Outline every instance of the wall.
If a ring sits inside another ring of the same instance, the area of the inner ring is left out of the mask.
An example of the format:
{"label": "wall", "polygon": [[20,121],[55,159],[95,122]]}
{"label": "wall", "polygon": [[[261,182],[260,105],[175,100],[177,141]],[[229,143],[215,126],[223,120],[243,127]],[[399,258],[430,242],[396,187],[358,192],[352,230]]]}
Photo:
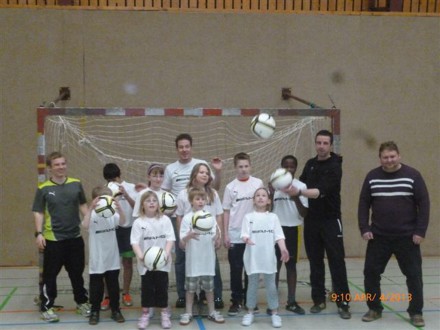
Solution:
{"label": "wall", "polygon": [[[440,71],[438,57],[440,53],[440,22],[439,18],[372,16],[221,14],[184,14],[155,12],[0,9],[1,64],[1,219],[0,223],[1,241],[0,265],[28,265],[36,263],[33,219],[30,209],[36,185],[36,107],[57,97],[59,86],[70,86],[73,98],[60,106],[115,107],[181,107],[304,108],[302,104],[292,101],[283,101],[280,96],[282,87],[291,87],[294,94],[324,107],[331,107],[330,96],[342,111],[342,153],[344,157],[343,208],[347,256],[363,256],[365,248],[358,231],[356,215],[358,193],[366,172],[378,164],[376,142],[392,139],[398,142],[404,162],[417,168],[423,173],[431,194],[432,204],[431,224],[423,248],[424,255],[439,255],[439,121]],[[138,85],[138,94],[127,94],[123,88],[126,83]]]}

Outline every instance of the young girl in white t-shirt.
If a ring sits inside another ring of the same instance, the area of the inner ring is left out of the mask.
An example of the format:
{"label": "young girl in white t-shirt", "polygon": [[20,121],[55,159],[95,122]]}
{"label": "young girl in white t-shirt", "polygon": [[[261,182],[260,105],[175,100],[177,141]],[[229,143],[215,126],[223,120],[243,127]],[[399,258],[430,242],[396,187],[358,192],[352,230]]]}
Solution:
{"label": "young girl in white t-shirt", "polygon": [[277,263],[274,246],[277,243],[281,252],[281,260],[286,263],[289,259],[289,254],[285,245],[285,238],[277,215],[269,211],[271,203],[269,192],[266,188],[258,188],[253,195],[254,211],[245,215],[242,225],[241,236],[246,245],[243,259],[246,272],[248,276],[248,286],[246,294],[246,306],[249,312],[243,316],[242,325],[247,326],[251,325],[254,320],[254,316],[253,312],[257,304],[259,277],[263,275],[265,286],[266,297],[268,306],[272,313],[271,317],[273,327],[277,328],[282,326],[281,318],[278,314],[278,306],[279,308],[278,295],[275,280],[277,269]]}
{"label": "young girl in white t-shirt", "polygon": [[[140,197],[140,216],[134,222],[131,233],[131,244],[138,260],[137,265],[139,273],[141,276],[141,299],[142,313],[138,323],[138,329],[145,329],[149,323],[149,309],[155,307],[161,309],[161,324],[164,329],[171,328],[170,316],[167,308],[168,304],[168,286],[169,278],[168,274],[171,268],[171,253],[175,240],[174,230],[171,221],[168,216],[164,215],[160,212],[158,197],[154,191],[147,191]],[[163,268],[153,271],[148,271],[144,265],[144,255],[146,250],[154,245],[164,249],[166,254],[167,262]]]}

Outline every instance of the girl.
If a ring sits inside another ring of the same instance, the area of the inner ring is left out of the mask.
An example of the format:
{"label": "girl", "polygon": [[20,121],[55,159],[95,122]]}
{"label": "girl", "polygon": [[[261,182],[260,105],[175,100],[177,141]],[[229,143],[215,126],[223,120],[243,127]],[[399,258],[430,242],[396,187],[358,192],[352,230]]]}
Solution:
{"label": "girl", "polygon": [[[135,221],[132,228],[131,237],[131,243],[134,251],[138,259],[137,265],[139,273],[141,276],[141,299],[142,313],[138,323],[138,329],[145,329],[149,323],[149,308],[156,307],[161,309],[161,322],[162,328],[167,329],[171,328],[170,316],[167,308],[168,304],[168,286],[169,278],[168,274],[171,268],[171,251],[174,245],[175,237],[174,230],[170,219],[165,215],[160,212],[158,198],[155,192],[151,191],[147,191],[140,197],[140,216]],[[154,271],[149,271],[145,268],[143,260],[145,251],[152,246],[158,246],[164,249],[167,257],[167,264],[161,269]]]}
{"label": "girl", "polygon": [[277,269],[277,263],[274,246],[277,243],[281,253],[281,261],[286,262],[289,260],[289,254],[285,245],[285,238],[278,217],[273,213],[269,212],[271,202],[268,190],[264,188],[260,188],[255,191],[253,199],[254,205],[254,211],[245,215],[242,226],[241,237],[246,245],[243,259],[246,272],[248,276],[248,287],[246,295],[246,302],[248,313],[243,316],[242,325],[247,326],[252,325],[254,318],[253,311],[257,304],[258,286],[260,274],[263,274],[266,291],[266,295],[268,306],[272,313],[271,317],[273,327],[278,328],[282,326],[281,318],[278,314],[278,294],[275,280]]}

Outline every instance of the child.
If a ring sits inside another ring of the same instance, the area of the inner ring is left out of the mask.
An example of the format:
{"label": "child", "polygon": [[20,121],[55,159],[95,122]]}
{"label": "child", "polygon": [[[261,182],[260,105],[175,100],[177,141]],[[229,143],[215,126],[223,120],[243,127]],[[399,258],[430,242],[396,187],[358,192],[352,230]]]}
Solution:
{"label": "child", "polygon": [[[120,205],[122,213],[124,213],[126,221],[124,225],[120,226],[116,229],[116,233],[119,251],[122,261],[123,274],[122,303],[126,306],[132,306],[132,299],[130,293],[130,288],[133,272],[133,259],[135,256],[130,243],[130,235],[132,226],[134,219],[132,215],[133,211],[134,201],[136,197],[135,185],[124,181],[121,177],[121,171],[118,165],[114,163],[107,163],[103,169],[103,175],[108,183],[116,183],[119,190],[117,199]],[[109,307],[109,300],[106,295],[101,305],[101,310],[107,310]],[[112,195],[116,195],[114,191]]]}
{"label": "child", "polygon": [[253,198],[255,210],[251,213],[246,214],[243,223],[241,234],[241,238],[245,242],[246,246],[244,254],[244,264],[245,270],[248,276],[248,285],[246,303],[248,313],[243,316],[242,325],[247,326],[252,325],[254,318],[254,309],[257,304],[258,286],[260,274],[263,274],[265,284],[268,307],[271,310],[272,326],[278,328],[282,326],[281,318],[278,314],[278,294],[275,281],[275,277],[277,270],[277,262],[274,247],[276,242],[281,252],[281,261],[286,262],[289,260],[289,254],[285,245],[285,238],[278,218],[276,214],[269,212],[271,201],[269,195],[269,191],[264,188],[260,188],[256,190]]}
{"label": "child", "polygon": [[234,156],[234,164],[236,171],[236,178],[227,185],[225,189],[223,198],[224,220],[224,244],[228,251],[228,259],[230,266],[230,275],[231,297],[232,304],[229,309],[228,315],[233,316],[237,315],[240,311],[247,285],[247,278],[245,274],[245,285],[243,289],[243,257],[245,245],[240,237],[243,218],[248,213],[253,211],[253,205],[252,200],[254,193],[258,188],[263,187],[263,181],[250,175],[251,167],[250,156],[245,153],[239,153]]}
{"label": "child", "polygon": [[[171,221],[168,216],[164,215],[160,212],[158,197],[154,191],[148,191],[141,195],[140,202],[140,216],[134,222],[131,234],[131,243],[134,251],[138,259],[137,265],[139,273],[141,276],[141,297],[142,313],[138,323],[138,329],[145,329],[149,323],[149,308],[156,307],[161,309],[161,322],[162,328],[167,329],[171,328],[170,316],[167,308],[168,304],[168,286],[169,278],[168,274],[171,268],[171,251],[174,245],[175,237],[174,230]],[[153,271],[149,271],[145,268],[143,260],[145,251],[151,246],[156,246],[161,247],[165,251],[167,259],[167,264],[161,269]]]}
{"label": "child", "polygon": [[201,282],[201,289],[205,290],[209,313],[208,319],[216,323],[224,323],[224,318],[219,312],[215,311],[213,290],[214,288],[215,262],[216,258],[215,249],[215,241],[218,240],[217,244],[220,245],[219,234],[215,225],[210,231],[199,233],[195,232],[192,228],[192,218],[195,212],[204,209],[207,198],[207,194],[203,189],[193,188],[188,193],[188,199],[192,206],[192,211],[188,213],[183,217],[180,229],[180,241],[181,247],[185,250],[186,296],[186,313],[182,314],[180,320],[180,325],[188,325],[192,319],[192,313],[194,294],[198,287],[199,282]]}
{"label": "child", "polygon": [[[188,197],[188,193],[192,188],[196,187],[206,192],[207,196],[207,201],[204,209],[209,212],[216,220],[218,228],[222,228],[223,224],[223,210],[220,198],[216,190],[211,187],[212,181],[213,180],[209,166],[203,163],[196,164],[191,172],[190,178],[186,189],[182,190],[177,197],[177,204],[176,215],[178,228],[179,228],[184,215],[192,211],[192,207]],[[219,263],[216,255],[216,258],[214,284],[214,302],[216,310],[224,307],[222,296],[222,282]],[[205,291],[200,292],[199,300],[201,303],[206,302]],[[215,248],[220,248],[220,240]]]}
{"label": "child", "polygon": [[116,213],[112,216],[108,218],[101,218],[94,210],[101,195],[112,195],[111,189],[104,187],[95,187],[92,192],[93,201],[83,219],[82,226],[89,230],[89,272],[90,276],[89,285],[91,309],[91,314],[89,320],[89,325],[95,325],[99,323],[100,304],[104,293],[104,279],[107,284],[111,310],[111,318],[118,323],[124,322],[125,320],[120,311],[119,298],[119,272],[120,268],[119,253],[115,229],[120,225],[124,225],[125,219],[124,213],[120,211],[120,203],[115,199],[116,208]]}

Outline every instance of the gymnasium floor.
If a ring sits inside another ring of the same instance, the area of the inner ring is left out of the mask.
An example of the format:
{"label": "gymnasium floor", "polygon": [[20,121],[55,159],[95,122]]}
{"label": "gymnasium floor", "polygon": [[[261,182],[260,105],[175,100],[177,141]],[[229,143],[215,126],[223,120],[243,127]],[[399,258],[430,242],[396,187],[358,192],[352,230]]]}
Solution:
{"label": "gymnasium floor", "polygon": [[[308,310],[311,306],[310,293],[310,288],[307,283],[308,279],[308,265],[307,260],[301,260],[298,266],[298,280],[297,299],[302,307],[306,308],[306,314],[301,316],[280,309],[284,329],[397,329],[401,330],[415,328],[408,322],[408,316],[406,312],[407,302],[395,297],[406,297],[406,290],[405,279],[401,274],[394,259],[390,261],[382,280],[382,292],[401,301],[386,301],[382,318],[374,322],[366,323],[361,321],[361,317],[367,310],[364,300],[360,295],[363,291],[363,259],[346,259],[351,293],[353,301],[351,305],[352,318],[348,320],[341,320],[337,314],[335,304],[328,303],[326,309],[319,314],[310,314]],[[37,292],[38,269],[34,267],[22,268],[6,268],[0,268],[0,330],[7,329],[82,329],[91,327],[95,329],[136,329],[139,312],[139,276],[135,274],[132,294],[134,301],[134,306],[129,308],[123,307],[122,312],[126,319],[125,323],[117,324],[109,318],[111,312],[101,312],[101,322],[96,326],[88,326],[88,320],[74,313],[74,304],[68,278],[64,270],[60,275],[58,283],[59,293],[57,304],[64,305],[65,309],[59,312],[60,322],[51,324],[40,321],[36,306],[32,303]],[[425,329],[440,329],[440,257],[425,257],[423,261],[425,302],[424,315],[426,325]],[[242,313],[236,317],[227,317],[227,306],[222,311],[226,318],[226,323],[222,325],[215,324],[205,319],[197,319],[184,328],[188,330],[201,329],[245,329],[241,324]],[[256,316],[254,324],[249,327],[255,330],[272,328],[270,319],[264,312],[266,307],[264,303],[264,289],[260,289],[259,302],[261,313]],[[226,303],[229,299],[228,264],[221,266],[224,285],[224,299]],[[286,284],[283,280],[280,284],[280,299],[282,308],[286,299]],[[173,328],[179,328],[178,319],[181,309],[173,309]],[[174,284],[174,279],[171,275],[170,302],[174,303],[176,299]],[[161,329],[159,320],[156,315],[147,329]],[[283,270],[281,278],[286,278]]]}

